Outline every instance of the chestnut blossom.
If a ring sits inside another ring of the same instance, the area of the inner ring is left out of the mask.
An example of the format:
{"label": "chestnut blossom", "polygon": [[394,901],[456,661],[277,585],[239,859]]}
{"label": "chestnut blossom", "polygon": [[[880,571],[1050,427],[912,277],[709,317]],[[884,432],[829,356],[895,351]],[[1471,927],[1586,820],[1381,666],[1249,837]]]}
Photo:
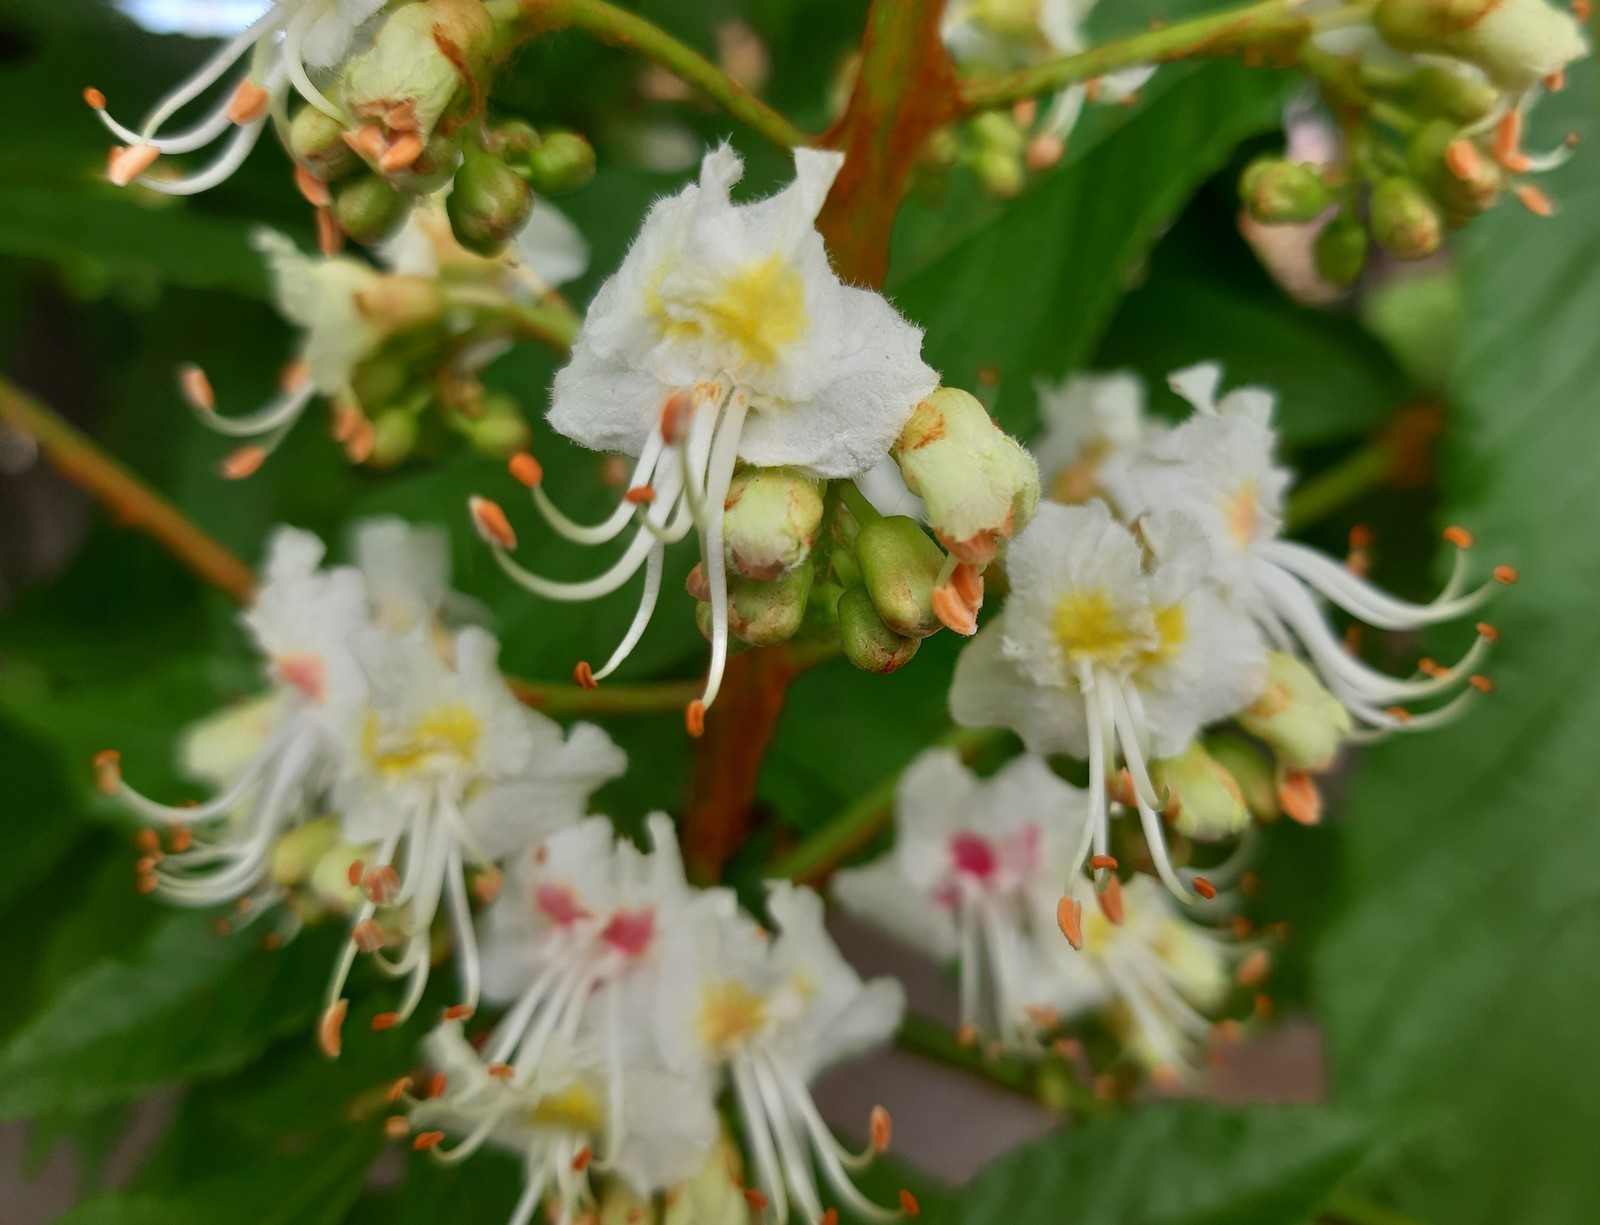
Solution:
{"label": "chestnut blossom", "polygon": [[725,145],[705,155],[699,182],[654,205],[621,267],[600,289],[587,312],[568,365],[556,375],[549,417],[552,427],[586,447],[637,457],[627,493],[613,515],[595,526],[574,523],[552,505],[531,455],[518,458],[512,470],[531,488],[536,507],[559,533],[580,543],[603,544],[634,528],[633,539],[610,569],[588,582],[557,582],[529,572],[509,556],[516,540],[501,508],[481,498],[472,502],[475,521],[503,569],[520,585],[547,598],[586,602],[618,589],[644,567],[645,579],[636,618],[610,659],[597,670],[580,665],[580,680],[589,684],[611,674],[639,641],[655,608],[667,545],[692,533],[699,537],[710,618],[711,662],[703,696],[688,712],[695,729],[720,688],[729,638],[728,573],[722,512],[738,465],[791,468],[815,479],[855,478],[882,460],[919,401],[935,389],[938,377],[920,358],[921,334],[873,291],[845,286],[832,271],[814,222],[843,159],[836,153],[797,148],[795,182],[767,200],[736,206],[728,194],[744,170],[740,158]]}

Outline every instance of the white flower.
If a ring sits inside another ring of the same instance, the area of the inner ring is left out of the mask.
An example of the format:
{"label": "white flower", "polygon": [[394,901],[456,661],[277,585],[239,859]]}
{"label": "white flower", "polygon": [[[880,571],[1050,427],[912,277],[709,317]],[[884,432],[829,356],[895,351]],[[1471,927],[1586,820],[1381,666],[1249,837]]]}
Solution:
{"label": "white flower", "polygon": [[372,632],[359,644],[372,691],[362,719],[347,745],[333,797],[346,842],[374,848],[358,874],[366,896],[330,988],[320,1037],[326,1050],[336,1054],[345,1009],[342,988],[358,951],[378,952],[391,942],[402,945],[399,957],[375,959],[385,974],[409,979],[400,1008],[373,1022],[379,1029],[403,1022],[414,1011],[428,982],[431,925],[442,902],[448,910],[463,995],[455,1011],[470,1014],[479,999],[480,968],[467,883],[468,868],[482,870],[491,892],[499,887],[498,861],[584,816],[592,792],[625,769],[625,757],[601,730],[580,724],[564,737],[559,724],[520,705],[496,668],[497,642],[482,629],[466,628],[456,635],[450,664],[440,657],[431,636],[422,628],[404,636]]}
{"label": "white flower", "polygon": [[225,436],[255,440],[233,453],[223,465],[223,474],[234,479],[251,476],[289,433],[316,393],[335,400],[335,434],[356,462],[365,458],[371,447],[371,428],[362,415],[351,383],[358,367],[392,336],[436,321],[443,306],[439,285],[426,277],[383,273],[353,256],[318,257],[302,254],[284,234],[260,228],[252,239],[271,267],[276,304],[287,320],[303,330],[299,356],[282,375],[280,395],[256,412],[229,418],[217,413],[215,393],[201,368],[191,363],[180,367],[178,385],[203,424]]}
{"label": "white flower", "polygon": [[[408,1100],[410,1122],[419,1131],[415,1143],[446,1163],[462,1160],[487,1142],[521,1155],[525,1163],[524,1189],[508,1225],[528,1225],[541,1200],[552,1194],[552,1222],[571,1225],[596,1206],[587,1175],[597,1145],[607,1133],[626,1135],[626,1143],[606,1156],[604,1166],[641,1195],[650,1195],[695,1174],[718,1140],[717,1124],[708,1085],[648,1061],[617,1064],[588,1036],[561,1035],[544,1044],[537,1059],[515,1067],[481,1057],[465,1039],[457,1023],[445,1023],[424,1043],[428,1061],[445,1080],[442,1095]],[[441,1147],[447,1133],[462,1137],[452,1148]],[[629,1092],[618,1093],[615,1080],[625,1076]]]}
{"label": "white flower", "polygon": [[263,655],[271,692],[239,711],[225,711],[226,725],[211,724],[189,736],[184,753],[195,775],[213,780],[220,790],[210,801],[190,806],[162,806],[134,790],[122,778],[116,752],[101,753],[96,763],[99,787],[152,826],[177,829],[169,853],[163,855],[151,834],[139,867],[140,889],[181,905],[204,907],[248,897],[250,906],[276,896],[268,876],[273,848],[285,831],[310,817],[336,766],[339,742],[364,696],[364,681],[349,643],[368,615],[360,575],[347,567],[322,570],[323,544],[310,534],[281,527],[271,540],[262,583],[253,606],[241,617]]}
{"label": "white flower", "polygon": [[1090,854],[1107,855],[1109,838],[1106,773],[1120,755],[1132,778],[1142,825],[1159,875],[1177,894],[1188,895],[1166,853],[1159,814],[1162,804],[1149,777],[1147,759],[1176,755],[1205,724],[1232,714],[1257,694],[1265,680],[1265,650],[1250,620],[1232,611],[1203,580],[1208,548],[1197,527],[1180,516],[1151,517],[1140,526],[1145,546],[1098,501],[1078,508],[1046,504],[1009,550],[1007,565],[1013,591],[1006,610],[979,633],[958,660],[950,696],[952,715],[965,726],[1010,726],[1036,754],[1066,752],[1089,758],[1091,819],[1074,860],[1074,874]]}
{"label": "white flower", "polygon": [[883,1043],[897,1030],[905,1003],[899,983],[883,978],[865,984],[845,962],[823,927],[821,899],[809,889],[779,883],[771,884],[767,907],[778,933],[772,936],[738,911],[731,894],[719,889],[703,896],[667,934],[657,1017],[669,1067],[727,1069],[745,1129],[761,1195],[779,1225],[789,1220],[791,1200],[809,1225],[818,1225],[825,1213],[811,1162],[820,1163],[828,1185],[844,1206],[872,1220],[895,1215],[871,1203],[855,1188],[848,1171],[860,1168],[887,1144],[887,1115],[874,1111],[873,1146],[860,1155],[847,1151],[832,1137],[810,1097],[806,1082],[827,1066]]}
{"label": "white flower", "polygon": [[[1276,434],[1270,422],[1274,396],[1262,389],[1242,388],[1217,399],[1221,368],[1204,364],[1173,375],[1173,387],[1196,407],[1194,415],[1180,427],[1146,442],[1141,454],[1108,478],[1111,495],[1126,516],[1181,514],[1200,527],[1210,551],[1212,575],[1252,615],[1278,650],[1305,653],[1330,691],[1342,701],[1359,725],[1376,732],[1431,727],[1451,718],[1473,694],[1465,686],[1495,635],[1491,627],[1480,626],[1478,640],[1457,665],[1411,679],[1395,679],[1373,670],[1348,651],[1324,617],[1319,597],[1366,624],[1389,630],[1413,630],[1464,617],[1481,607],[1514,573],[1501,567],[1492,581],[1466,592],[1468,535],[1457,527],[1444,534],[1457,548],[1454,571],[1444,590],[1429,604],[1406,603],[1377,589],[1343,565],[1307,547],[1281,538],[1289,472],[1275,463]],[[1426,714],[1414,715],[1397,705],[1435,698],[1461,688],[1458,698]]]}
{"label": "white flower", "polygon": [[1010,1045],[1024,1045],[1061,1002],[1060,981],[1054,969],[1056,948],[1062,941],[1053,915],[1089,815],[1084,791],[1056,777],[1042,758],[1024,754],[984,781],[965,768],[955,750],[936,749],[921,754],[902,774],[895,797],[896,842],[891,852],[866,867],[841,871],[833,881],[834,896],[842,905],[934,957],[959,962],[961,1030]]}
{"label": "white flower", "polygon": [[501,253],[488,258],[467,250],[455,239],[445,207],[448,187],[415,204],[401,229],[379,249],[380,258],[393,273],[436,279],[440,277],[522,301],[532,301],[585,273],[589,260],[589,248],[579,229],[559,209],[542,199],[536,199],[531,214],[514,240]]}
{"label": "white flower", "polygon": [[1042,485],[1046,495],[1062,503],[1083,503],[1101,492],[1100,469],[1123,463],[1147,434],[1162,428],[1157,422],[1146,420],[1144,381],[1130,371],[1105,374],[1073,374],[1056,385],[1039,378],[1034,382],[1043,430],[1030,447],[1039,463]]}
{"label": "white flower", "polygon": [[[126,144],[112,151],[108,177],[120,187],[136,181],[146,188],[168,195],[189,195],[207,190],[226,180],[246,159],[271,114],[284,112],[291,87],[311,105],[343,123],[345,112],[312,81],[312,72],[326,79],[347,55],[361,26],[384,6],[385,0],[276,0],[262,16],[208,59],[202,67],[157,105],[137,131],[124,126],[106,113],[104,96],[96,89],[84,94],[107,128]],[[195,125],[174,132],[173,119],[245,59],[249,66],[223,102]],[[173,179],[151,177],[146,173],[159,156],[193,152],[210,146],[232,132],[212,164],[193,174]]]}
{"label": "white flower", "polygon": [[706,155],[698,184],[654,205],[620,269],[602,286],[591,304],[567,366],[556,376],[549,418],[554,428],[587,447],[638,457],[626,497],[608,521],[591,527],[575,524],[555,509],[539,484],[536,465],[521,468],[541,512],[562,535],[587,544],[612,540],[638,520],[637,534],[619,561],[601,577],[584,583],[557,583],[526,572],[506,554],[515,542],[500,508],[477,498],[473,514],[502,567],[521,585],[548,598],[587,601],[619,588],[645,565],[644,588],[636,620],[609,661],[584,679],[603,679],[627,656],[647,625],[659,590],[664,546],[699,530],[712,612],[712,656],[704,698],[690,710],[693,727],[716,696],[727,652],[728,605],[722,511],[736,465],[790,466],[816,478],[854,478],[880,462],[919,401],[937,387],[937,375],[920,360],[920,334],[873,291],[844,286],[831,270],[815,220],[843,158],[836,153],[797,149],[795,183],[769,199],[735,206],[728,194],[743,172],[739,157],[726,145]]}

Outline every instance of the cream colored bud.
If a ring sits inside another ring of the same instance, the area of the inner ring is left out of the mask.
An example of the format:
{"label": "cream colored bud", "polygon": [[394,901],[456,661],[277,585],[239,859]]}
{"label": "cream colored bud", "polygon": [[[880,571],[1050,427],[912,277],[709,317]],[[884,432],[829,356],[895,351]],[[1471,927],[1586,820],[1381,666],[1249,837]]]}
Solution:
{"label": "cream colored bud", "polygon": [[791,468],[746,468],[734,476],[725,499],[724,536],[727,563],[735,572],[749,578],[773,580],[795,569],[810,556],[821,523],[824,507],[819,481]]}
{"label": "cream colored bud", "polygon": [[471,96],[471,79],[486,63],[494,42],[495,24],[481,0],[422,0],[392,9],[369,51],[352,59],[345,68],[343,99],[356,118],[375,123],[390,137],[413,134],[425,142],[458,95]]}
{"label": "cream colored bud", "polygon": [[439,319],[443,310],[442,290],[436,279],[418,275],[386,275],[374,277],[353,295],[357,311],[368,321],[392,335],[432,325]]}
{"label": "cream colored bud", "polygon": [[1542,0],[1382,0],[1374,14],[1374,25],[1385,40],[1402,51],[1450,55],[1480,66],[1501,88],[1519,93],[1563,71],[1569,63],[1589,53],[1581,25],[1570,12]]}
{"label": "cream colored bud", "polygon": [[1207,751],[1216,763],[1232,776],[1239,789],[1249,814],[1258,821],[1270,822],[1282,814],[1277,797],[1277,780],[1274,764],[1260,750],[1237,735],[1220,734],[1208,738],[1204,743]]}
{"label": "cream colored bud", "polygon": [[909,489],[923,499],[929,524],[946,548],[961,561],[981,565],[992,559],[999,541],[1010,537],[1027,524],[1038,505],[1040,483],[1037,466],[1029,452],[996,425],[978,400],[960,389],[941,388],[917,406],[891,452]]}
{"label": "cream colored bud", "polygon": [[1158,789],[1165,789],[1168,799],[1165,815],[1179,833],[1200,841],[1216,841],[1237,833],[1249,822],[1249,815],[1239,784],[1228,770],[1211,756],[1199,741],[1195,741],[1175,757],[1156,760],[1151,763],[1152,778]]}
{"label": "cream colored bud", "polygon": [[275,884],[285,888],[292,888],[305,884],[323,859],[340,844],[340,830],[337,822],[329,816],[310,821],[286,833],[273,847],[270,865],[270,875]]}
{"label": "cream colored bud", "polygon": [[752,646],[772,646],[789,640],[799,631],[806,614],[814,570],[806,564],[775,581],[735,578],[729,582],[729,627],[735,636]]}
{"label": "cream colored bud", "polygon": [[1319,772],[1331,765],[1339,749],[1353,729],[1349,712],[1321,683],[1303,662],[1284,652],[1270,652],[1267,685],[1258,699],[1236,717],[1241,727],[1270,747],[1283,767]]}

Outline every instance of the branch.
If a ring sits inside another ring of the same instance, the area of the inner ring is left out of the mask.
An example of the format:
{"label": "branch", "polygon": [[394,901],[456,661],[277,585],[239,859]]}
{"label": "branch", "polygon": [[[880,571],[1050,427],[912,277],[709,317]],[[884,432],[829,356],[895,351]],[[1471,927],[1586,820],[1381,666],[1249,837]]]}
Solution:
{"label": "branch", "polygon": [[0,379],[0,419],[35,439],[56,470],[102,503],[119,523],[147,533],[203,579],[221,589],[240,604],[248,601],[256,586],[253,572],[242,560],[192,522],[140,478],[136,477],[53,411],[7,381]]}
{"label": "branch", "polygon": [[774,143],[785,148],[810,144],[811,136],[755,96],[703,56],[643,18],[600,0],[520,0],[520,8],[531,35],[564,28],[580,29],[606,43],[635,52],[656,63],[707,96],[729,114]]}
{"label": "branch", "polygon": [[641,715],[667,713],[680,715],[687,704],[699,696],[702,687],[700,681],[677,681],[628,685],[603,685],[595,689],[588,689],[572,684],[538,682],[507,676],[506,681],[515,696],[526,705],[553,716],[597,714]]}
{"label": "branch", "polygon": [[997,76],[970,79],[960,84],[961,101],[966,110],[993,109],[1049,93],[1126,68],[1197,58],[1239,55],[1269,59],[1293,60],[1308,37],[1320,30],[1364,21],[1371,13],[1372,3],[1357,3],[1311,16],[1293,7],[1290,0],[1265,0],[1239,9],[1207,15],[1122,39],[1025,69]]}

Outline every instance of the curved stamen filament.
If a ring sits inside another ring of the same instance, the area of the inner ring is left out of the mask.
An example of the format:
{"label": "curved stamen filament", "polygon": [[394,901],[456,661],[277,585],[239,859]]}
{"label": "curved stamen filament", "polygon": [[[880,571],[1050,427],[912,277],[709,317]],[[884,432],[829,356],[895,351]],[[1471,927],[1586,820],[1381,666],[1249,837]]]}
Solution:
{"label": "curved stamen filament", "polygon": [[1465,567],[1465,549],[1458,549],[1452,580],[1438,598],[1427,604],[1416,604],[1393,597],[1353,574],[1344,566],[1304,546],[1281,540],[1261,544],[1261,558],[1295,576],[1338,607],[1378,629],[1410,630],[1461,618],[1481,608],[1497,592],[1499,584],[1491,580],[1470,593],[1458,596],[1453,589]]}
{"label": "curved stamen filament", "polygon": [[[530,492],[536,508],[554,530],[565,538],[580,544],[601,544],[612,540],[624,530],[635,517],[635,506],[623,499],[607,519],[595,525],[578,524],[556,506],[541,483],[532,486]],[[653,431],[642,452],[628,483],[629,490],[650,483],[663,449],[663,440],[658,432]]]}
{"label": "curved stamen filament", "polygon": [[1160,817],[1148,796],[1154,791],[1138,740],[1138,732],[1120,685],[1107,685],[1110,712],[1125,763],[1134,782],[1136,806],[1149,852],[1159,877],[1173,895],[1187,903],[1192,903],[1197,896],[1175,871],[1171,862]]}
{"label": "curved stamen filament", "polygon": [[742,1051],[731,1060],[730,1069],[749,1150],[755,1160],[758,1182],[768,1199],[768,1206],[777,1225],[786,1225],[789,1216],[787,1186],[781,1170],[772,1132],[755,1083],[751,1057]]}
{"label": "curved stamen filament", "polygon": [[204,192],[227,180],[248,157],[266,122],[264,116],[244,125],[240,126],[221,154],[211,165],[189,177],[172,180],[165,180],[142,175],[135,180],[143,186],[159,194],[174,196],[185,196]]}
{"label": "curved stamen filament", "polygon": [[296,422],[315,393],[315,388],[308,377],[262,408],[252,413],[236,417],[225,417],[194,397],[186,397],[202,423],[215,432],[229,437],[250,438],[281,429]]}
{"label": "curved stamen filament", "polygon": [[295,12],[288,25],[282,49],[281,59],[290,80],[299,94],[310,104],[342,125],[349,126],[350,118],[345,111],[327,98],[310,79],[305,68],[301,48],[305,33],[311,24],[323,15],[321,7],[316,5],[305,5]]}
{"label": "curved stamen filament", "polygon": [[270,38],[286,15],[286,8],[276,4],[211,57],[181,85],[158,104],[142,125],[141,143],[150,143],[163,123],[212,86],[249,50],[259,42]]}

